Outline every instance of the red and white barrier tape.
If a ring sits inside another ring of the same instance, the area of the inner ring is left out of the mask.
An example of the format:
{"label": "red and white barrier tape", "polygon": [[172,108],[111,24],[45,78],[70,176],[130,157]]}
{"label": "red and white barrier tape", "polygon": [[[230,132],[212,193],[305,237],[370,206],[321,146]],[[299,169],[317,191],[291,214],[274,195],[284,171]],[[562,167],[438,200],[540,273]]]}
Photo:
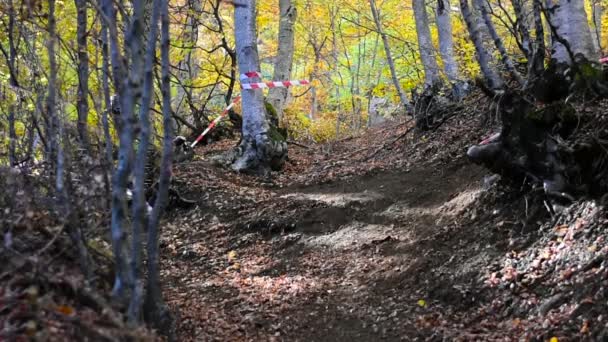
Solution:
{"label": "red and white barrier tape", "polygon": [[257,89],[268,88],[283,87],[287,87],[301,85],[307,85],[311,83],[307,80],[292,80],[290,81],[281,81],[267,82],[253,83],[249,83],[241,84],[241,89]]}
{"label": "red and white barrier tape", "polygon": [[[241,89],[257,89],[266,88],[285,87],[310,84],[309,80],[292,80],[294,81],[271,82],[267,82],[251,83],[241,84]],[[210,124],[197,138],[189,147],[194,148],[204,137],[207,133],[217,125],[217,123],[225,117],[233,106],[241,100],[241,96],[237,96],[225,109],[217,118],[213,120]],[[255,71],[250,72],[246,72],[240,75],[240,79],[243,80],[250,78],[256,78],[254,77],[262,78],[262,73]]]}
{"label": "red and white barrier tape", "polygon": [[479,144],[480,145],[486,145],[497,140],[497,138],[499,138],[501,134],[501,132],[497,132],[499,133],[495,133],[481,141]]}
{"label": "red and white barrier tape", "polygon": [[600,58],[599,61],[601,63],[608,63],[608,57],[602,57],[604,58]]}
{"label": "red and white barrier tape", "polygon": [[190,147],[193,148],[197,145],[210,130],[214,128],[219,121],[228,114],[229,110],[237,103],[241,100],[241,96],[237,96],[225,109],[221,114],[221,115],[216,118],[210,124],[197,138],[191,145]]}
{"label": "red and white barrier tape", "polygon": [[262,74],[259,72],[254,71],[252,72],[247,72],[240,75],[240,80],[244,80],[250,78],[259,77],[257,78],[262,78]]}

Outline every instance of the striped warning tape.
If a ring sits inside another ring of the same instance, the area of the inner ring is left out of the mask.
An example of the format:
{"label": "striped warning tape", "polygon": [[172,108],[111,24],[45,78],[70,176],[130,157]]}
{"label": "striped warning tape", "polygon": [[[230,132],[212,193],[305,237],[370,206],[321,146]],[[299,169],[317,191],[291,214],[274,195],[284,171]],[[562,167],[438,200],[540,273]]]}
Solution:
{"label": "striped warning tape", "polygon": [[[311,83],[307,80],[293,80],[291,81],[263,82],[255,83],[249,83],[241,84],[241,89],[257,89],[266,88],[285,87],[301,85],[307,85]],[[216,126],[218,122],[222,120],[228,113],[233,106],[241,100],[241,96],[239,95],[231,102],[217,118],[213,120],[210,124],[197,138],[189,147],[194,148],[203,138],[208,132]],[[247,72],[240,75],[240,79],[245,80],[251,78],[262,78],[262,73],[255,71]]]}
{"label": "striped warning tape", "polygon": [[241,89],[259,89],[266,88],[287,87],[301,85],[307,85],[311,83],[307,80],[292,80],[290,81],[279,81],[269,82],[249,83],[241,84]]}
{"label": "striped warning tape", "polygon": [[252,72],[247,72],[240,75],[240,80],[244,80],[250,78],[259,77],[257,78],[262,78],[262,74],[259,72],[254,71]]}
{"label": "striped warning tape", "polygon": [[242,96],[237,96],[225,109],[221,114],[220,116],[213,120],[210,124],[197,138],[191,145],[190,147],[193,148],[197,145],[210,130],[213,129],[220,120],[227,115],[230,110],[234,105],[240,101],[241,97]]}

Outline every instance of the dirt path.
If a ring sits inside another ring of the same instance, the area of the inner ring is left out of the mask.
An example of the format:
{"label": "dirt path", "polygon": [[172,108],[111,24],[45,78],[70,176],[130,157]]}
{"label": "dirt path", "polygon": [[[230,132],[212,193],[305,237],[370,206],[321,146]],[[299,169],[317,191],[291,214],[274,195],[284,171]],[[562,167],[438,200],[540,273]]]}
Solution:
{"label": "dirt path", "polygon": [[458,237],[467,233],[451,231],[464,213],[480,194],[483,170],[460,160],[445,167],[422,167],[374,173],[321,185],[291,187],[284,189],[258,190],[271,193],[270,198],[256,203],[257,210],[233,210],[231,216],[218,219],[219,213],[191,211],[187,220],[169,225],[176,233],[163,246],[172,258],[165,273],[165,281],[172,284],[167,296],[175,308],[180,308],[180,340],[251,340],[366,341],[379,339],[397,340],[430,335],[419,318],[432,313],[428,308],[432,300],[442,300],[448,305],[461,305],[460,291],[452,298],[454,278],[470,276],[472,270],[450,269],[455,259],[468,257],[466,248],[452,244]]}

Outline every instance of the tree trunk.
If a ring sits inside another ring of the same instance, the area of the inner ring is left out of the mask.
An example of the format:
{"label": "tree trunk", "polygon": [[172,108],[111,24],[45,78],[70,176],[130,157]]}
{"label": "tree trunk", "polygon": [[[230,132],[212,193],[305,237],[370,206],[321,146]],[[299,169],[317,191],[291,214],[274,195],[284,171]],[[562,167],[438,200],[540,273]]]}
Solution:
{"label": "tree trunk", "polygon": [[133,195],[133,225],[131,271],[131,277],[135,280],[133,284],[131,300],[129,310],[129,320],[133,323],[138,323],[141,315],[142,300],[138,282],[141,277],[141,249],[142,247],[141,236],[146,217],[147,205],[145,194],[146,167],[150,141],[151,129],[149,114],[153,90],[153,72],[158,32],[158,22],[160,15],[160,0],[154,0],[152,8],[152,13],[150,23],[149,35],[147,39],[147,48],[145,56],[143,88],[142,95],[142,102],[139,108],[139,119],[140,127],[139,144],[136,159],[133,170],[135,181]]}
{"label": "tree trunk", "polygon": [[522,3],[523,0],[511,0],[516,19],[516,28],[521,38],[521,47],[523,52],[527,59],[532,59],[533,50],[530,32],[529,22],[527,13],[524,10]]}
{"label": "tree trunk", "polygon": [[88,101],[89,85],[88,87],[89,69],[89,58],[87,50],[87,4],[86,0],[75,0],[75,4],[77,11],[77,25],[78,67],[78,82],[77,105],[78,118],[77,125],[80,143],[83,149],[90,154],[90,146],[88,134],[88,114],[89,108]]}
{"label": "tree trunk", "polygon": [[[242,172],[251,172],[263,175],[268,175],[271,168],[280,169],[284,163],[287,155],[287,145],[275,128],[271,133],[261,90],[250,89],[242,91],[243,124],[242,129],[242,139],[239,153],[232,166],[235,171]],[[256,0],[252,0],[245,5],[234,6],[234,22],[239,23],[235,28],[235,38],[239,69],[240,73],[259,71],[259,60],[257,48],[256,27]],[[259,78],[247,79],[254,82],[259,82]]]}
{"label": "tree trunk", "polygon": [[120,104],[120,118],[116,119],[120,144],[118,154],[118,164],[112,180],[112,205],[111,228],[112,247],[115,261],[115,281],[113,291],[113,296],[120,301],[124,300],[127,291],[131,286],[130,274],[127,267],[128,257],[124,252],[126,236],[125,231],[126,200],[125,196],[127,180],[129,175],[133,152],[132,114],[127,112],[129,101],[132,101],[126,77],[126,66],[123,59],[118,42],[118,34],[116,12],[112,0],[102,0],[102,9],[108,21],[107,25],[110,39],[110,51],[113,74],[114,87],[121,96],[117,100]]}
{"label": "tree trunk", "polygon": [[[8,62],[9,72],[9,82],[10,86],[14,87],[18,86],[17,74],[15,66],[17,54],[17,51],[15,47],[14,37],[15,19],[15,12],[13,0],[9,0],[8,17],[8,32],[9,54]],[[13,166],[17,164],[16,149],[16,142],[17,138],[15,126],[16,117],[15,116],[16,109],[14,104],[10,102],[8,110],[9,140],[9,166]]]}
{"label": "tree trunk", "polygon": [[440,82],[439,73],[439,69],[436,61],[428,22],[428,18],[424,0],[412,0],[412,5],[414,14],[419,52],[425,75],[425,87],[431,87]]}
{"label": "tree trunk", "polygon": [[516,69],[512,60],[508,54],[503,44],[502,40],[498,34],[495,28],[485,3],[483,2],[486,0],[474,0],[476,5],[480,12],[485,23],[489,33],[495,45],[501,56],[502,61],[506,68],[513,77],[518,83],[521,87],[524,83],[524,81],[522,77]]}
{"label": "tree trunk", "polygon": [[480,66],[481,71],[486,83],[487,83],[488,87],[494,90],[502,89],[504,83],[502,79],[495,70],[491,67],[490,63],[491,57],[484,46],[482,37],[478,27],[472,14],[469,5],[468,0],[460,0],[460,5],[463,17],[465,21],[471,39],[475,47],[477,60]]}
{"label": "tree trunk", "polygon": [[601,32],[602,28],[602,17],[603,5],[601,0],[594,0],[592,4],[592,17],[593,23],[591,31],[595,50],[599,52],[601,56],[602,50],[602,42],[601,38],[602,38]]}
{"label": "tree trunk", "polygon": [[158,190],[153,209],[148,222],[147,263],[148,278],[145,305],[146,319],[157,329],[171,341],[175,341],[175,329],[172,316],[163,298],[160,280],[159,253],[159,223],[161,215],[166,206],[171,175],[173,147],[173,131],[171,107],[169,70],[170,66],[169,53],[169,23],[168,0],[160,0],[161,13],[161,84],[164,139]]}
{"label": "tree trunk", "polygon": [[[597,60],[599,56],[594,46],[590,28],[588,24],[587,17],[584,7],[584,0],[547,0],[550,17],[549,19],[556,32],[551,32],[554,36],[552,40],[552,52],[551,57],[557,64],[571,64],[570,52],[574,55],[581,54],[586,58],[593,61]],[[567,41],[571,51],[559,40],[563,40]]]}
{"label": "tree trunk", "polygon": [[[291,0],[279,0],[280,18],[278,37],[278,49],[274,67],[274,73],[273,80],[278,81],[284,81],[291,79],[291,73],[294,50],[294,25],[296,20],[297,12],[295,5]],[[279,120],[282,120],[283,114],[283,108],[287,99],[288,93],[288,88],[279,88],[270,89],[268,95],[267,100],[274,108],[278,116]]]}
{"label": "tree trunk", "polygon": [[533,0],[533,12],[535,31],[535,40],[532,54],[529,58],[528,65],[528,71],[527,82],[531,85],[531,81],[540,77],[545,68],[544,66],[545,56],[545,37],[543,24],[541,14],[541,6],[542,8],[541,0]]}
{"label": "tree trunk", "polygon": [[436,21],[439,39],[439,50],[443,63],[444,71],[448,79],[451,84],[454,98],[458,100],[464,95],[464,83],[460,79],[458,65],[454,57],[451,16],[451,6],[449,0],[437,0],[436,15]]}
{"label": "tree trunk", "polygon": [[105,106],[101,119],[103,127],[103,134],[105,142],[106,164],[106,178],[108,178],[113,164],[112,151],[112,137],[110,134],[110,122],[109,118],[112,105],[110,98],[110,58],[108,48],[108,24],[105,20],[101,20],[101,51],[102,67],[101,65],[102,73],[102,86],[103,98]]}
{"label": "tree trunk", "polygon": [[390,69],[392,80],[398,94],[405,113],[413,112],[413,108],[404,91],[398,79],[395,68],[393,59],[392,57],[389,43],[388,38],[383,29],[379,13],[375,4],[375,0],[370,0],[370,5],[373,17],[377,31],[380,35],[382,39],[388,64]]}

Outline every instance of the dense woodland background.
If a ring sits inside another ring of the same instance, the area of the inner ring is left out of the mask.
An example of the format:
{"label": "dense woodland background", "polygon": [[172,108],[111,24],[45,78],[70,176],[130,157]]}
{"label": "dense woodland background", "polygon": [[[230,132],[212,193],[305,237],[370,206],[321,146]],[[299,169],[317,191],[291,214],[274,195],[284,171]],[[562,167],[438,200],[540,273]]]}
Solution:
{"label": "dense woodland background", "polygon": [[[294,168],[301,156],[292,149],[316,150],[310,161],[322,155],[339,161],[325,164],[322,172],[349,162],[362,165],[385,156],[412,131],[418,144],[433,146],[429,139],[446,139],[442,129],[460,130],[464,121],[472,128],[453,145],[468,144],[468,150],[455,151],[449,146],[435,154],[462,155],[496,173],[505,187],[532,194],[533,204],[525,197],[526,221],[531,207],[541,208],[541,219],[554,218],[581,198],[605,201],[608,188],[608,134],[603,99],[608,96],[608,74],[602,58],[608,42],[605,0],[438,0],[434,1],[202,0],[0,0],[0,187],[0,221],[4,238],[2,253],[10,261],[0,280],[10,283],[0,294],[10,298],[38,298],[39,292],[62,286],[37,258],[52,254],[64,238],[78,267],[78,285],[73,284],[72,296],[90,304],[98,312],[123,312],[126,318],[105,316],[118,331],[126,325],[138,328],[144,322],[172,340],[181,325],[165,302],[162,287],[167,285],[161,273],[164,245],[160,227],[173,223],[172,210],[199,210],[206,200],[185,198],[200,174],[182,174],[189,163],[199,161],[218,141],[231,142],[213,159],[213,166],[240,182],[245,173],[266,184],[289,177],[292,186],[298,182]],[[38,320],[9,313],[0,340],[24,333],[42,338]],[[300,86],[245,91],[240,85],[254,82],[308,80]],[[192,152],[191,143],[220,115],[223,119]],[[347,142],[369,135],[375,146],[350,146]],[[37,272],[8,282],[9,275],[28,267]],[[466,134],[474,132],[492,137],[474,144]],[[74,336],[104,334],[80,326]],[[74,305],[62,304],[56,312],[71,316]],[[395,135],[384,137],[374,127],[388,127]],[[316,176],[320,171],[311,167],[298,172]],[[240,75],[254,70],[262,75],[247,78]],[[153,338],[143,327],[132,332]],[[369,151],[367,158],[355,159],[357,154]],[[234,101],[236,105],[224,115],[224,109]],[[160,224],[167,209],[170,216]],[[231,263],[237,256],[228,253]]]}

